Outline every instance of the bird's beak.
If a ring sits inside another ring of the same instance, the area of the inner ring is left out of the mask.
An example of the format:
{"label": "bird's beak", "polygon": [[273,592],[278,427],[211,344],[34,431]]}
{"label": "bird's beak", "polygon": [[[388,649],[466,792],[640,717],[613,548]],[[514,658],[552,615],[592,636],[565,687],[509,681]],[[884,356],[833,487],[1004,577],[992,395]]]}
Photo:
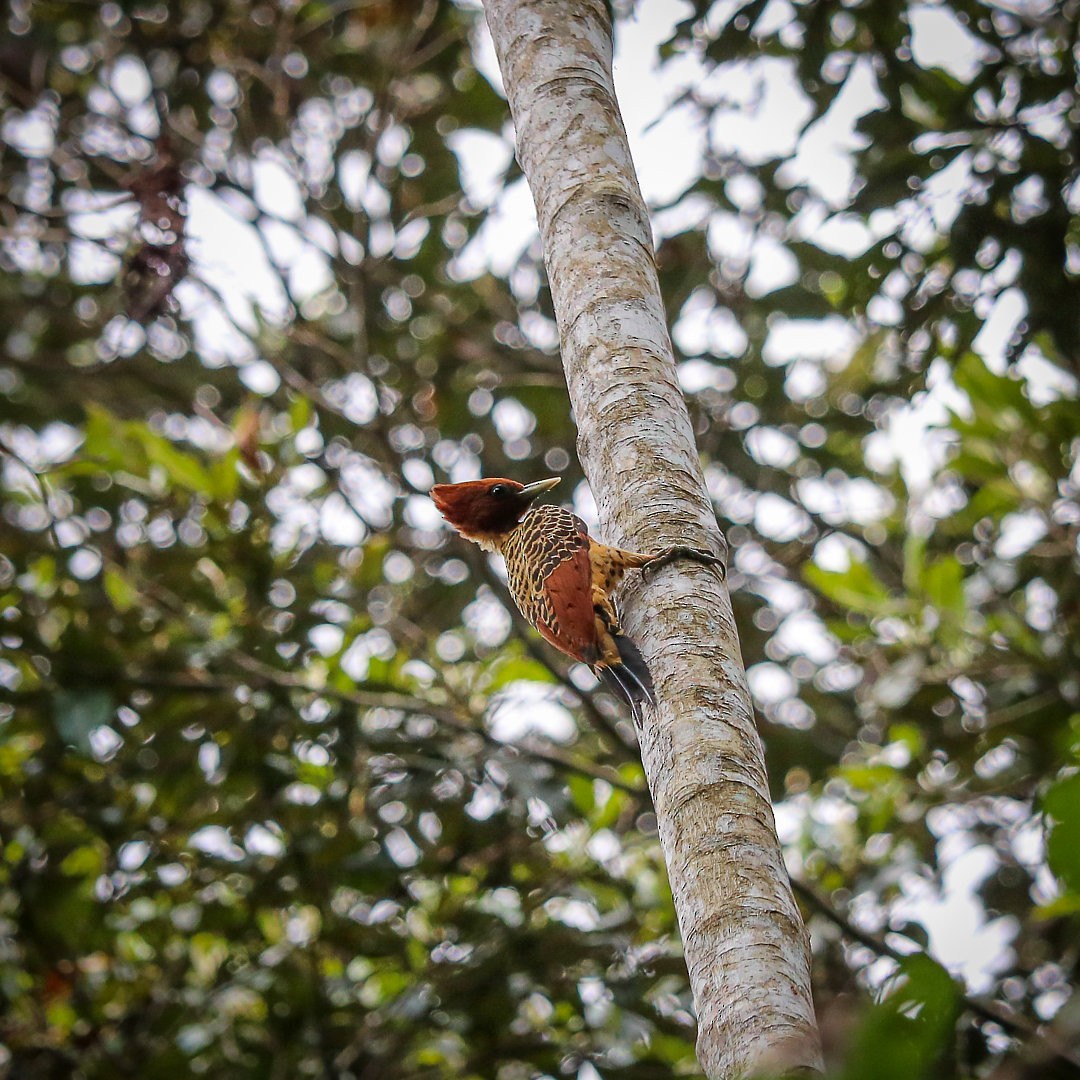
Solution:
{"label": "bird's beak", "polygon": [[561,477],[551,477],[524,486],[518,494],[520,499],[527,502],[531,501],[540,495],[550,490],[560,483]]}

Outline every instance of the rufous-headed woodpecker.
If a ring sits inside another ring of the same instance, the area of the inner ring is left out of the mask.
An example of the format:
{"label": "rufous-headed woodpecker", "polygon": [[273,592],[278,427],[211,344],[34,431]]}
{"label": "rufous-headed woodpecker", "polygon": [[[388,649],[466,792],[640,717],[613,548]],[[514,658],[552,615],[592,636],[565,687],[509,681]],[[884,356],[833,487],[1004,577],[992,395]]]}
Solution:
{"label": "rufous-headed woodpecker", "polygon": [[526,485],[503,477],[434,486],[430,493],[440,513],[462,536],[489,551],[499,551],[505,559],[510,591],[520,611],[548,642],[569,656],[590,666],[603,681],[627,701],[637,721],[642,703],[655,703],[651,675],[635,643],[622,633],[611,596],[627,569],[653,570],[681,556],[724,569],[721,558],[692,547],[674,546],[653,554],[642,554],[602,545],[589,536],[586,524],[569,510],[551,504],[529,509],[534,499],[554,487],[561,478],[554,477]]}

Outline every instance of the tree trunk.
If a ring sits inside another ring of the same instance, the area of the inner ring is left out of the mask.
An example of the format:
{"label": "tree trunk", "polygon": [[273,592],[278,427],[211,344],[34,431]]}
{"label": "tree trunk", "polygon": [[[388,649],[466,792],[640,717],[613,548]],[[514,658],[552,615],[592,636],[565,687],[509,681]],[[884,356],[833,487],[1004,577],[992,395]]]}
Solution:
{"label": "tree trunk", "polygon": [[[517,154],[533,192],[561,340],[563,363],[579,428],[578,451],[598,505],[606,542],[645,552],[684,542],[718,551],[723,548],[697,455],[689,416],[678,386],[655,265],[649,218],[641,196],[613,88],[611,27],[604,0],[484,0],[517,134]],[[641,732],[641,754],[654,802],[698,1016],[698,1059],[710,1079],[822,1067],[810,990],[808,937],[792,895],[775,830],[762,748],[758,739],[727,590],[714,569],[682,560],[624,593],[625,628],[639,644],[654,676],[659,706],[646,712]]]}

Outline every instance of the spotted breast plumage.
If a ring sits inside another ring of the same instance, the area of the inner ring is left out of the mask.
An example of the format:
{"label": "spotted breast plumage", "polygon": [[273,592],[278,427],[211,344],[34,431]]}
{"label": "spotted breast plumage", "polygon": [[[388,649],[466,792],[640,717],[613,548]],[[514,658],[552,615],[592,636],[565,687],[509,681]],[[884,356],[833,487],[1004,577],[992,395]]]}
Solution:
{"label": "spotted breast plumage", "polygon": [[720,558],[694,548],[675,546],[655,554],[643,554],[606,546],[590,538],[585,522],[563,507],[547,505],[529,509],[535,498],[559,482],[557,477],[527,485],[501,478],[434,486],[431,495],[439,511],[462,536],[505,557],[510,591],[520,611],[551,645],[586,664],[630,705],[637,720],[642,704],[655,702],[650,672],[635,643],[622,633],[611,595],[627,569],[651,569],[683,556],[723,568]]}

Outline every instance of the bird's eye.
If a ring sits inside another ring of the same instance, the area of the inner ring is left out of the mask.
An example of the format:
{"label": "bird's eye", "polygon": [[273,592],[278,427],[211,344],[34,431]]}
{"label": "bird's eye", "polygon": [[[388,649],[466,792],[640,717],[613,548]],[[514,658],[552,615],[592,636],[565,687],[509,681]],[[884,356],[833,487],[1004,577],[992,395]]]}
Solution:
{"label": "bird's eye", "polygon": [[504,496],[508,493],[508,486],[503,484],[496,484],[490,488],[490,495],[497,498],[500,498]]}

